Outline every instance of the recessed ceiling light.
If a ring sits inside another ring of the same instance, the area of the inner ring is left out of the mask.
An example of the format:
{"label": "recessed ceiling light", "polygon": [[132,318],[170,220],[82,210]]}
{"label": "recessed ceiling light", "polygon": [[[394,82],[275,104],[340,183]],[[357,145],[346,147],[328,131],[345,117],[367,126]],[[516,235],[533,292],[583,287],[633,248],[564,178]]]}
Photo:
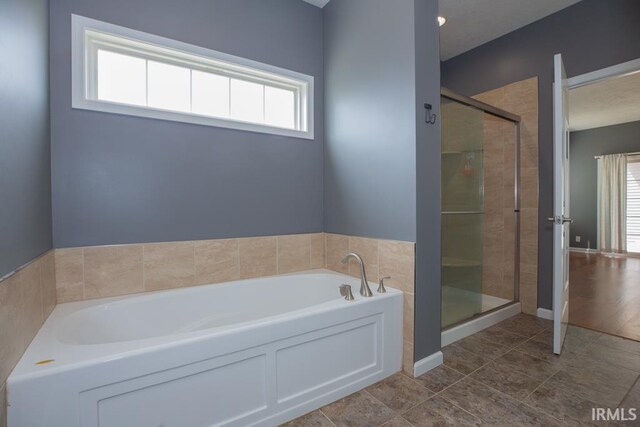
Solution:
{"label": "recessed ceiling light", "polygon": [[437,18],[439,25],[439,26],[443,26],[447,21],[445,17],[441,16],[438,16]]}

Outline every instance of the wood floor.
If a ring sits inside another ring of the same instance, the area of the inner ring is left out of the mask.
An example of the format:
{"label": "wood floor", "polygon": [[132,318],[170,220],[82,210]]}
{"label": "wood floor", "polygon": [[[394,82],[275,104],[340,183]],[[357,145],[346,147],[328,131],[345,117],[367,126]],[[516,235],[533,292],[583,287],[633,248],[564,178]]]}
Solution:
{"label": "wood floor", "polygon": [[575,325],[640,341],[640,258],[611,257],[595,254],[570,253],[570,281],[569,322]]}

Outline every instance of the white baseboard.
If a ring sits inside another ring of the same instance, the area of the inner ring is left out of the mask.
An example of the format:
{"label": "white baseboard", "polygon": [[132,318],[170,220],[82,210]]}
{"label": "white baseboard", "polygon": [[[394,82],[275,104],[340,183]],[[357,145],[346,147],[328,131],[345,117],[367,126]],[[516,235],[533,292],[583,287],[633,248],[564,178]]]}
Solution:
{"label": "white baseboard", "polygon": [[587,248],[570,247],[569,250],[570,252],[585,253],[592,254],[600,253],[600,250],[592,248],[589,249]]}
{"label": "white baseboard", "polygon": [[443,363],[443,352],[439,351],[434,353],[429,356],[418,361],[414,363],[414,377],[418,377],[435,368]]}
{"label": "white baseboard", "polygon": [[446,330],[441,333],[441,346],[443,347],[480,331],[494,325],[515,315],[521,313],[521,305],[519,302],[493,312],[471,320],[462,324]]}
{"label": "white baseboard", "polygon": [[542,308],[537,308],[537,317],[538,317],[549,320],[553,320],[553,311],[551,310],[546,309]]}

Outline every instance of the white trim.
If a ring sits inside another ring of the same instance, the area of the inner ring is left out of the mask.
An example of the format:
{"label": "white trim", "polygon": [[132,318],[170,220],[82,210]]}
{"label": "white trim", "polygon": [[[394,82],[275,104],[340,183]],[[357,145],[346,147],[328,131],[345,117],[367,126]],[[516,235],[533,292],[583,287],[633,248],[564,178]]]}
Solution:
{"label": "white trim", "polygon": [[443,347],[469,336],[509,318],[517,314],[521,313],[521,303],[518,302],[464,323],[443,331],[441,334],[441,346]]}
{"label": "white trim", "polygon": [[542,308],[538,307],[540,308],[537,308],[537,317],[549,320],[553,320],[553,311],[551,310],[546,309]]}
{"label": "white trim", "polygon": [[[72,108],[82,109],[197,124],[308,139],[314,139],[314,77],[293,71],[178,41],[116,25],[72,14]],[[88,43],[87,30],[107,36],[115,35],[121,39],[131,39],[126,43],[151,44],[159,47],[158,49],[173,53],[176,57],[183,56],[192,62],[207,61],[222,63],[230,70],[236,68],[250,68],[257,77],[261,75],[267,80],[277,80],[290,85],[295,81],[302,87],[299,98],[299,121],[301,130],[281,128],[267,125],[181,112],[163,110],[142,106],[134,106],[97,100],[86,92],[91,92],[90,58],[86,58],[85,51]]]}
{"label": "white trim", "polygon": [[597,177],[596,200],[596,216],[597,234],[597,238],[595,247],[599,250],[601,240],[600,217],[600,211],[599,207],[601,194],[600,195],[601,179],[601,173],[602,163],[601,158],[596,159]]}
{"label": "white trim", "polygon": [[569,248],[570,252],[594,254],[596,253],[600,253],[600,250],[592,248],[590,248],[592,249],[575,247],[571,247]]}
{"label": "white trim", "polygon": [[633,60],[598,70],[573,77],[567,79],[567,85],[569,89],[575,88],[611,78],[614,77],[618,77],[634,73],[640,71],[640,58]]}
{"label": "white trim", "polygon": [[443,352],[439,351],[414,363],[414,378],[424,374],[433,369],[443,364]]}

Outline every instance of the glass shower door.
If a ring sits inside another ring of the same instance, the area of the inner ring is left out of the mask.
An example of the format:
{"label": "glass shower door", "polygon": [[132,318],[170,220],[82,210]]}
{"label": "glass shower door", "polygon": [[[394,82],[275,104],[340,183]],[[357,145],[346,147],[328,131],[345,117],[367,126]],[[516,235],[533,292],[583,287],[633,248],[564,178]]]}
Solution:
{"label": "glass shower door", "polygon": [[518,199],[519,177],[519,117],[486,104],[446,91],[441,102],[442,134],[441,164],[442,194],[442,312],[441,323],[443,329],[511,303],[518,299],[519,257],[519,203]]}
{"label": "glass shower door", "polygon": [[483,111],[448,99],[443,98],[441,106],[442,128],[442,168],[441,172],[442,184],[442,327],[445,328],[482,312],[484,190],[483,139]]}

